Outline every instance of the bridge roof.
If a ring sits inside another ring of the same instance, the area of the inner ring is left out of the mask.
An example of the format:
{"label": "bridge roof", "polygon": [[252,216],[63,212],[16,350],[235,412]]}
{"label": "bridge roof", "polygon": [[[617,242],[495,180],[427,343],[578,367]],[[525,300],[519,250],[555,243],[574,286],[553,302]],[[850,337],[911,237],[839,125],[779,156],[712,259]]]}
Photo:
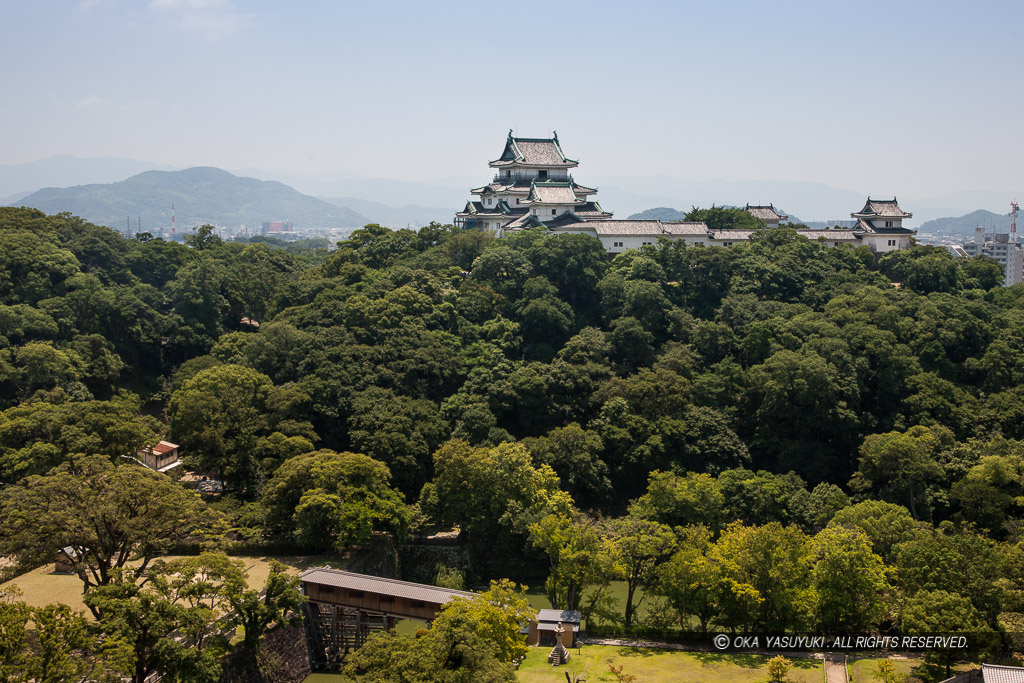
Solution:
{"label": "bridge roof", "polygon": [[316,567],[303,572],[298,576],[303,582],[344,588],[352,590],[404,598],[437,604],[444,604],[456,597],[472,598],[475,594],[470,592],[443,588],[393,579],[359,574],[325,567]]}

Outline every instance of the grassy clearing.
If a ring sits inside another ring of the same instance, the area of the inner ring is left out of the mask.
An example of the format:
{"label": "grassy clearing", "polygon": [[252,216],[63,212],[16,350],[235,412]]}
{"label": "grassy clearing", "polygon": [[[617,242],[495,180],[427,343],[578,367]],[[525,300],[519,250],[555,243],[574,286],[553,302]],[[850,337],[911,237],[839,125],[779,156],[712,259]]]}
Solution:
{"label": "grassy clearing", "polygon": [[[585,675],[588,683],[600,681],[615,682],[615,678],[609,671],[608,664],[624,665],[624,672],[636,675],[638,681],[656,681],[660,683],[692,683],[696,681],[731,683],[763,683],[767,677],[766,663],[768,658],[763,656],[736,654],[696,653],[610,646],[584,646],[578,655],[574,649],[569,664],[564,667],[551,667],[546,660],[550,648],[532,647],[518,673],[519,683],[558,683],[565,680],[565,671]],[[794,666],[788,677],[792,683],[821,683],[823,679],[822,661],[793,658]]]}
{"label": "grassy clearing", "polygon": [[[877,662],[881,660],[875,657],[868,659],[850,659],[848,664],[851,677],[851,683],[878,683],[873,675]],[[891,658],[898,674],[909,677],[910,682],[919,683],[922,679],[912,675],[914,669],[923,663],[922,658],[915,658],[898,656]],[[954,674],[978,667],[968,663],[958,663],[952,666]],[[939,669],[935,672],[940,674],[940,678],[944,676],[944,669]]]}
{"label": "grassy clearing", "polygon": [[[82,600],[82,581],[75,575],[61,575],[53,573],[54,564],[48,564],[21,575],[0,585],[0,587],[18,586],[23,593],[22,599],[30,606],[43,606],[53,603],[61,603],[69,606],[73,609],[88,612]],[[319,556],[307,557],[292,556],[274,557],[237,556],[232,559],[242,560],[248,572],[248,584],[254,588],[262,588],[270,571],[271,560],[276,559],[289,567],[289,573],[295,574],[306,568],[322,564],[327,559]],[[167,556],[160,559],[169,561],[180,556]]]}

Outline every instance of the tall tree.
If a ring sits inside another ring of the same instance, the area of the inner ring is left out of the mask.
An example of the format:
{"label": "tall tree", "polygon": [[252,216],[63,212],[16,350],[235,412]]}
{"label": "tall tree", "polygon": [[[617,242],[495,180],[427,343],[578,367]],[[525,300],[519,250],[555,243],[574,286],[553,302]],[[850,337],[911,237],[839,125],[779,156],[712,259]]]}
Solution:
{"label": "tall tree", "polygon": [[657,575],[657,569],[672,553],[676,545],[676,539],[669,527],[659,523],[629,516],[608,521],[607,530],[614,552],[616,570],[625,582],[627,590],[624,617],[624,623],[626,630],[631,627],[638,609],[644,598],[636,599],[637,589],[654,581]]}
{"label": "tall tree", "polygon": [[[104,456],[80,456],[54,469],[50,474],[30,477],[18,484],[7,488],[0,495],[0,516],[7,521],[0,530],[0,551],[15,558],[27,567],[52,561],[55,552],[64,547],[70,547],[69,561],[88,592],[91,587],[110,584],[121,569],[134,576],[142,576],[155,557],[172,545],[214,530],[219,516],[206,508],[198,496],[158,473],[137,465],[114,465]],[[91,608],[96,618],[100,616],[99,608]]]}

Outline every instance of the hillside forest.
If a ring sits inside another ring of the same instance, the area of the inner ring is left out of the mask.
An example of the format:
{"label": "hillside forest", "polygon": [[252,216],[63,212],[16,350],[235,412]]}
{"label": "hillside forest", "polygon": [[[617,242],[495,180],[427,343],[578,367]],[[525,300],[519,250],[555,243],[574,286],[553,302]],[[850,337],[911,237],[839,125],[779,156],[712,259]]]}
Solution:
{"label": "hillside forest", "polygon": [[[182,568],[161,569],[161,553],[244,548],[357,557],[378,573],[417,578],[425,569],[401,564],[400,548],[433,531],[456,528],[470,561],[460,569],[426,567],[430,579],[460,572],[469,587],[504,578],[543,586],[552,605],[581,611],[591,633],[793,631],[984,634],[1004,648],[1024,622],[1024,286],[1002,288],[1002,268],[989,258],[957,260],[942,249],[919,246],[877,257],[864,247],[827,248],[784,228],[759,230],[748,244],[708,248],[667,241],[610,258],[595,237],[527,231],[505,237],[433,224],[414,232],[367,225],[330,250],[318,242],[223,241],[205,227],[182,243],[122,236],[69,215],[3,207],[0,211],[0,402],[0,550],[23,572],[68,544],[108,556],[79,570],[92,620],[125,643],[121,659],[102,660],[137,676],[189,666],[167,680],[206,680],[219,666],[199,635],[162,654],[158,638],[143,644],[129,626],[139,600],[168,605]],[[223,484],[223,494],[202,496],[123,457],[163,437],[180,445],[185,468]],[[225,603],[245,612],[246,598],[228,557],[209,553],[196,556],[219,567]],[[508,680],[517,649],[479,645],[488,673],[472,680]],[[356,666],[367,680],[421,680],[397,677],[370,647]],[[253,623],[254,635],[293,605],[282,574],[279,611]],[[394,635],[388,649],[421,648],[431,641]],[[734,209],[712,209],[705,216],[728,226]],[[174,630],[199,613],[181,613],[159,627]],[[103,513],[116,531],[81,522]],[[611,583],[622,582],[625,596],[612,597]]]}

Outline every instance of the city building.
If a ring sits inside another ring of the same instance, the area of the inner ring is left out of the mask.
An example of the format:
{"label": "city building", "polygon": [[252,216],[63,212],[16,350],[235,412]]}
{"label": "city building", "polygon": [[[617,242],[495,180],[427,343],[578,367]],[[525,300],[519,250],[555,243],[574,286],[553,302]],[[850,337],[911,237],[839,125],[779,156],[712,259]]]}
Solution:
{"label": "city building", "polygon": [[986,232],[985,228],[978,225],[975,229],[975,236],[973,241],[950,249],[954,255],[965,257],[972,257],[980,255],[988,256],[999,262],[1004,267],[1004,286],[1010,286],[1024,281],[1024,244],[1011,240],[1011,235],[1007,233]]}
{"label": "city building", "polygon": [[298,235],[293,226],[292,222],[284,221],[271,221],[262,223],[259,234],[263,236],[279,238],[280,239],[295,239]]}

